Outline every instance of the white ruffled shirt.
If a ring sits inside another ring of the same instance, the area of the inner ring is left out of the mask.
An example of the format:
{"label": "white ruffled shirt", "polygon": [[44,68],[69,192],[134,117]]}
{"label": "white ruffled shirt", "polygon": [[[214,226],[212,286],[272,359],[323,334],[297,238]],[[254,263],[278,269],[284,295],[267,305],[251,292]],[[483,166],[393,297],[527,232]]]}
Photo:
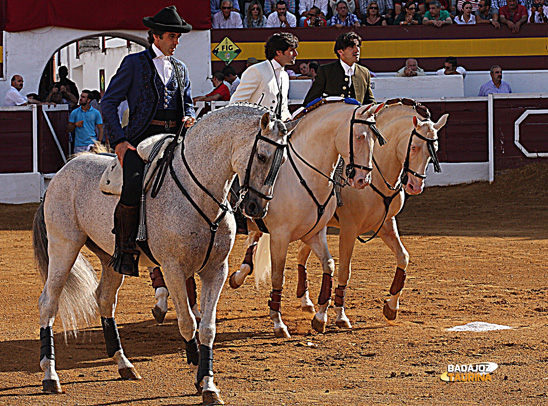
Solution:
{"label": "white ruffled shirt", "polygon": [[156,56],[153,60],[153,62],[160,77],[165,86],[170,79],[172,74],[173,68],[168,56],[164,55],[162,51],[154,44],[152,44],[152,48]]}

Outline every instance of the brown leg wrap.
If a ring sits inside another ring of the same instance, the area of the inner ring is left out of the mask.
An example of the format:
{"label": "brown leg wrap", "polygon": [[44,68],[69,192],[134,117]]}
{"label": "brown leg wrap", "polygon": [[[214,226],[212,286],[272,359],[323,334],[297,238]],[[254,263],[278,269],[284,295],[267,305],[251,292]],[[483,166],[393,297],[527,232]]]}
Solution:
{"label": "brown leg wrap", "polygon": [[167,288],[160,267],[155,267],[149,274],[151,279],[153,288],[156,289],[160,287],[164,287]]}
{"label": "brown leg wrap", "polygon": [[250,271],[249,275],[251,275],[253,271],[253,262],[254,256],[256,252],[258,242],[254,242],[256,243],[251,244],[246,251],[246,253],[244,259],[242,263],[250,266]]}
{"label": "brown leg wrap", "polygon": [[338,285],[338,286],[335,290],[335,296],[334,300],[336,308],[337,307],[344,307],[344,304],[346,292],[346,286],[344,286]]}
{"label": "brown leg wrap", "polygon": [[197,298],[197,293],[196,282],[194,276],[192,276],[186,280],[186,285],[188,301],[191,308],[196,304]]}
{"label": "brown leg wrap", "polygon": [[401,268],[397,267],[393,282],[390,288],[390,295],[394,295],[398,293],[403,289],[406,277],[406,271]]}
{"label": "brown leg wrap", "polygon": [[305,293],[308,289],[308,284],[306,267],[300,264],[298,264],[298,279],[297,294],[297,298],[301,298]]}
{"label": "brown leg wrap", "polygon": [[280,312],[281,305],[282,291],[283,290],[272,290],[272,291],[270,295],[271,300],[268,301],[268,305],[271,310],[278,312]]}
{"label": "brown leg wrap", "polygon": [[331,297],[332,293],[332,289],[333,279],[332,275],[325,273],[323,274],[321,290],[319,296],[318,303],[319,305],[323,305],[329,301]]}

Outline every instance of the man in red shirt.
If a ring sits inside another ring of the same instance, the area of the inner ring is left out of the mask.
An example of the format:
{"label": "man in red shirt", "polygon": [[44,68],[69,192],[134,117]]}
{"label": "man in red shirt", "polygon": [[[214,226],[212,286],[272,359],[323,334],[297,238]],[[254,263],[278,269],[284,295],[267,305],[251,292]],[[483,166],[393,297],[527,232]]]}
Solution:
{"label": "man in red shirt", "polygon": [[522,5],[518,4],[518,0],[507,0],[507,5],[500,8],[499,11],[499,19],[501,24],[507,25],[510,30],[514,33],[518,33],[520,29],[521,25],[527,21],[528,13],[526,7]]}
{"label": "man in red shirt", "polygon": [[216,71],[211,78],[214,88],[214,90],[205,96],[198,96],[193,99],[194,102],[199,101],[230,101],[230,91],[227,86],[223,83],[224,79],[224,75],[221,71]]}

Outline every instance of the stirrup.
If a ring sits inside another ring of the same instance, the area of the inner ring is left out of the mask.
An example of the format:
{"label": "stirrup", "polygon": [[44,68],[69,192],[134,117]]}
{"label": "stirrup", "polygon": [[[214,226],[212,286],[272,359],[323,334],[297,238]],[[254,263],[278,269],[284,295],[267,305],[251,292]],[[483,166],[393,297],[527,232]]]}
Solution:
{"label": "stirrup", "polygon": [[138,277],[139,275],[139,263],[140,251],[136,250],[129,249],[125,249],[116,254],[114,258],[113,267],[116,272],[122,274],[122,275]]}

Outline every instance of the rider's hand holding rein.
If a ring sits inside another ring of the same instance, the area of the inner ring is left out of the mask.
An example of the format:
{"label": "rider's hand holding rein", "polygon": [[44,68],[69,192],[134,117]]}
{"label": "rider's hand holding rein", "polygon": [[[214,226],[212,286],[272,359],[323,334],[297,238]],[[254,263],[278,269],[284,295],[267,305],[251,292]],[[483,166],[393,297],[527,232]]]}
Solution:
{"label": "rider's hand holding rein", "polygon": [[[124,140],[124,142],[118,144],[115,148],[115,152],[118,157],[119,160],[122,167],[123,167],[123,160],[127,149],[136,150],[136,148],[128,142]],[[189,128],[195,124],[196,120],[194,117],[189,116],[185,116],[182,120],[183,124],[186,128]]]}

